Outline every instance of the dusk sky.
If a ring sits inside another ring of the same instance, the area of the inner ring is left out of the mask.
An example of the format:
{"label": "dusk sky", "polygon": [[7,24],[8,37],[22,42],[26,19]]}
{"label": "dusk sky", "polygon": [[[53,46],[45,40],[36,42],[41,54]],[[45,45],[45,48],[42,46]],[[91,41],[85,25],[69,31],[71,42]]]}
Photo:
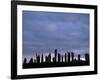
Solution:
{"label": "dusk sky", "polygon": [[43,54],[52,53],[54,52],[54,49],[58,49],[58,52],[63,53],[69,51],[73,51],[77,53],[82,54],[87,51],[89,51],[89,14],[75,13],[70,13],[52,12],[43,12],[27,11],[23,11],[23,56],[27,57],[31,56],[31,57],[35,55],[36,53],[38,54],[45,53]]}

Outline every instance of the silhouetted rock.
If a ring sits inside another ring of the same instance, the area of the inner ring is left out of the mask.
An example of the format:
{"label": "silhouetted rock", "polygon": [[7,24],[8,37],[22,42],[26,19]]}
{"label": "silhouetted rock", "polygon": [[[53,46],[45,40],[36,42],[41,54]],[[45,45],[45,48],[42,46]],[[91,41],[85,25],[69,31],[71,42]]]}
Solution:
{"label": "silhouetted rock", "polygon": [[33,58],[31,58],[29,62],[29,64],[33,64]]}
{"label": "silhouetted rock", "polygon": [[23,64],[27,64],[27,59],[25,57],[24,60]]}
{"label": "silhouetted rock", "polygon": [[[52,59],[51,54],[50,52],[47,56],[43,56],[43,54],[41,55],[37,55],[37,52],[36,54],[36,58],[34,58],[34,61],[32,57],[29,61],[30,62],[27,62],[27,58],[24,58],[23,64],[23,68],[33,68],[48,67],[61,67],[64,66],[62,67],[67,66],[65,67],[70,66],[80,66],[89,65],[90,60],[89,59],[89,54],[87,53],[84,54],[85,61],[81,60],[80,56],[82,55],[78,54],[77,58],[74,57],[75,53],[74,52],[70,52],[66,53],[63,55],[62,55],[59,53],[57,53],[57,49],[55,49],[54,52],[54,56]],[[45,57],[45,62],[44,60]]]}
{"label": "silhouetted rock", "polygon": [[60,62],[60,57],[61,59],[60,53],[58,53],[58,62]]}

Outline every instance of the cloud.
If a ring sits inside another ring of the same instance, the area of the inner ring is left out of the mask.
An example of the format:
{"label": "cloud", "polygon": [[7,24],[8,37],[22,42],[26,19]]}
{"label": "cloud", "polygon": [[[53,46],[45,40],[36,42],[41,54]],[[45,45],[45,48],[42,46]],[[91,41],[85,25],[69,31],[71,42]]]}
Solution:
{"label": "cloud", "polygon": [[[27,11],[23,11],[23,49],[24,55],[31,55],[35,53],[36,52],[45,52],[43,53],[49,52],[53,52],[55,48],[59,49],[61,51],[74,50],[84,50],[88,48],[89,50],[89,15],[87,14],[71,13],[57,13],[51,12],[53,13],[47,12],[37,12]],[[34,52],[34,53],[31,52],[35,51]],[[82,51],[78,51],[80,52]]]}

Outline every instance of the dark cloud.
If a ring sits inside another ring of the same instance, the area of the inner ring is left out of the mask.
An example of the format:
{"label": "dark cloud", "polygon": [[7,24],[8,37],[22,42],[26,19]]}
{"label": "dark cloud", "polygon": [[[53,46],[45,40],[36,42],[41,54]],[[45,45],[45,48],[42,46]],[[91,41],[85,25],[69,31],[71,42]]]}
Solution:
{"label": "dark cloud", "polygon": [[62,51],[73,50],[82,50],[89,49],[89,14],[70,13],[66,13],[46,12],[41,12],[27,11],[23,11],[23,55],[29,55],[27,56],[37,53],[35,52],[39,52],[43,53],[52,51],[56,48]]}

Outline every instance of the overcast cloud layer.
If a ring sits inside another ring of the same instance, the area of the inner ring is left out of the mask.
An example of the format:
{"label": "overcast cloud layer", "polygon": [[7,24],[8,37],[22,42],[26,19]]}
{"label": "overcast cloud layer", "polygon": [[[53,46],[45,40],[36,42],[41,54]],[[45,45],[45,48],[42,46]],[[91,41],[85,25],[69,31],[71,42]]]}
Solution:
{"label": "overcast cloud layer", "polygon": [[58,51],[64,53],[62,52],[71,51],[79,51],[80,54],[85,51],[89,50],[89,14],[71,13],[65,13],[47,12],[41,12],[27,11],[23,11],[23,55],[26,56],[31,56],[37,53],[38,54],[45,53],[49,53],[54,52],[54,49],[58,49]]}

